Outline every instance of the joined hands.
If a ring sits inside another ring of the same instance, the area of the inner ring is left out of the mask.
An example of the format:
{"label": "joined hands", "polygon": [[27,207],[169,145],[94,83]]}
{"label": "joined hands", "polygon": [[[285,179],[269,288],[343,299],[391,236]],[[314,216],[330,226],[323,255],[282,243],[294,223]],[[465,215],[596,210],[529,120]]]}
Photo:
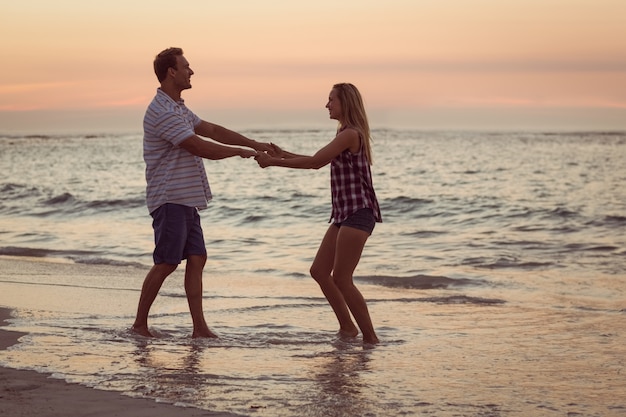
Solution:
{"label": "joined hands", "polygon": [[270,143],[270,150],[256,151],[255,159],[261,168],[265,168],[271,166],[270,162],[272,158],[280,158],[283,152],[281,148],[277,145]]}

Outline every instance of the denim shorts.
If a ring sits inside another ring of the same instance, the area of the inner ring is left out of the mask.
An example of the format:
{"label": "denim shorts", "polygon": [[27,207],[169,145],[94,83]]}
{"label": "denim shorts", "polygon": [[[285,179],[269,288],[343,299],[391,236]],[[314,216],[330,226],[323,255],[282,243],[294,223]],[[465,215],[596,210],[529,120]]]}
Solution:
{"label": "denim shorts", "polygon": [[373,210],[369,208],[362,208],[350,215],[347,219],[340,223],[335,223],[335,226],[339,227],[346,226],[358,229],[366,232],[371,235],[372,231],[373,232],[376,221],[374,215]]}
{"label": "denim shorts", "polygon": [[177,265],[184,259],[191,255],[201,255],[205,256],[207,254],[200,221],[200,217],[196,208],[176,204],[166,203],[152,212],[155,246],[153,254],[153,259],[155,264],[160,264],[164,263],[168,264]]}

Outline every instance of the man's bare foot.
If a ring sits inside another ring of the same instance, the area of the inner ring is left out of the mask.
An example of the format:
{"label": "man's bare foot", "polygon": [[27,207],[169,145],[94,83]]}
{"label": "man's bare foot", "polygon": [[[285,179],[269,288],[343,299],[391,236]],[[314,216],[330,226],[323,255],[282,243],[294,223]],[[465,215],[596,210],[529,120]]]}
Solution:
{"label": "man's bare foot", "polygon": [[132,332],[145,337],[154,337],[150,331],[149,330],[147,326],[132,326],[131,329]]}
{"label": "man's bare foot", "polygon": [[192,338],[219,338],[219,336],[218,336],[207,328],[208,329],[198,330],[199,331],[194,330],[192,334]]}

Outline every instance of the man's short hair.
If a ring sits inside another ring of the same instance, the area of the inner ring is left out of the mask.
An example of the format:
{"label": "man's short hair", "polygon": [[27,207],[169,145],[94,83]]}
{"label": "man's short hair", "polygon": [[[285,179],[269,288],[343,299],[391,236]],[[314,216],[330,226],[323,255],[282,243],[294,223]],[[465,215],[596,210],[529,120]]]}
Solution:
{"label": "man's short hair", "polygon": [[180,48],[172,47],[162,51],[155,57],[154,64],[154,70],[156,75],[159,82],[161,82],[166,79],[168,68],[177,68],[177,56],[182,56],[184,51]]}

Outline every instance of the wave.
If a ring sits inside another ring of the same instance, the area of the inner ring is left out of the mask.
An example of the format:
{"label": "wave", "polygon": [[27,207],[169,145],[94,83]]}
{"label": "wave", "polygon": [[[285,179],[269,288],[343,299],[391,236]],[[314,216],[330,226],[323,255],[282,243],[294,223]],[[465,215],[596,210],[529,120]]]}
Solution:
{"label": "wave", "polygon": [[145,196],[141,194],[132,195],[125,198],[101,199],[90,200],[80,198],[69,192],[62,192],[56,193],[51,190],[34,186],[14,183],[0,184],[0,192],[4,198],[0,202],[0,214],[13,214],[43,216],[59,214],[79,214],[86,211],[111,211],[123,209],[145,208]]}
{"label": "wave", "polygon": [[486,281],[478,279],[460,278],[451,278],[443,276],[416,275],[407,277],[387,276],[371,276],[355,277],[355,280],[372,284],[395,288],[420,289],[446,289],[452,287],[458,287],[478,285],[485,285]]}
{"label": "wave", "polygon": [[553,267],[558,267],[558,264],[553,262],[543,262],[521,261],[514,257],[502,257],[495,259],[478,257],[480,258],[469,258],[462,261],[461,265],[484,269],[503,269],[516,268],[524,270],[529,270]]}
{"label": "wave", "polygon": [[18,247],[8,246],[6,247],[0,247],[0,255],[10,256],[31,257],[37,258],[50,257],[64,258],[72,254],[80,254],[84,255],[92,252],[81,251],[83,252],[75,251],[69,251],[46,249],[36,248]]}
{"label": "wave", "polygon": [[96,133],[94,134],[52,134],[54,135],[46,134],[0,134],[0,139],[15,140],[57,140],[80,139],[92,139],[113,138],[129,136],[135,136],[142,135],[139,133]]}
{"label": "wave", "polygon": [[5,183],[0,186],[0,191],[3,196],[3,201],[10,199],[20,199],[33,196],[39,195],[40,191],[36,187],[13,183]]}
{"label": "wave", "polygon": [[400,215],[413,212],[423,207],[434,203],[435,200],[418,198],[406,196],[400,196],[379,201],[381,211],[384,213],[383,216],[391,217],[395,215]]}
{"label": "wave", "polygon": [[399,232],[399,235],[409,237],[427,238],[431,237],[435,237],[447,234],[450,232],[446,231],[424,230],[419,230],[415,231],[407,230],[408,231],[403,231]]}
{"label": "wave", "polygon": [[600,245],[580,243],[572,243],[564,245],[564,249],[561,250],[561,252],[573,252],[573,253],[582,251],[601,252],[613,252],[619,250],[620,248],[619,246],[609,245]]}
{"label": "wave", "polygon": [[80,257],[75,257],[77,258],[69,257],[77,264],[98,265],[129,267],[127,266],[143,268],[147,266],[139,262],[124,261],[106,258],[96,257],[88,257],[84,258]]}
{"label": "wave", "polygon": [[115,210],[119,209],[140,208],[145,208],[146,201],[144,195],[125,199],[100,200],[96,200],[85,202],[84,206],[89,209],[97,209],[99,210],[104,209]]}
{"label": "wave", "polygon": [[54,196],[51,198],[42,202],[42,204],[47,206],[54,205],[62,204],[71,203],[75,202],[75,197],[71,194],[66,192],[56,196]]}
{"label": "wave", "polygon": [[[505,300],[493,298],[473,297],[465,295],[455,295],[451,296],[433,297],[414,298],[394,299],[393,302],[403,302],[407,303],[420,302],[427,302],[439,304],[462,304],[485,305],[497,305],[506,304]],[[373,299],[369,302],[388,302],[391,300],[379,300]]]}
{"label": "wave", "polygon": [[579,213],[562,207],[558,207],[552,210],[551,210],[546,213],[547,217],[554,218],[571,218],[579,216]]}
{"label": "wave", "polygon": [[[393,198],[381,200],[381,211],[386,215],[403,215],[409,213],[413,213],[421,218],[449,218],[453,219],[461,217],[459,221],[471,223],[485,221],[518,222],[522,219],[538,221],[542,224],[547,222],[560,224],[564,221],[581,221],[585,215],[579,210],[561,206],[551,207],[541,207],[513,206],[493,198],[481,196],[466,198],[455,196],[441,196],[438,200],[405,196],[401,196]],[[626,217],[616,215],[603,218],[600,222],[622,224],[626,223]]]}
{"label": "wave", "polygon": [[620,227],[626,227],[626,216],[616,215],[607,215],[599,219],[593,219],[584,224],[587,226],[601,227],[610,226],[611,228]]}
{"label": "wave", "polygon": [[126,266],[145,267],[146,265],[138,262],[118,260],[110,258],[102,257],[100,253],[92,251],[76,250],[59,250],[22,247],[6,246],[8,247],[0,247],[0,256],[28,257],[31,258],[55,258],[68,260],[78,264],[102,265],[115,266]]}

